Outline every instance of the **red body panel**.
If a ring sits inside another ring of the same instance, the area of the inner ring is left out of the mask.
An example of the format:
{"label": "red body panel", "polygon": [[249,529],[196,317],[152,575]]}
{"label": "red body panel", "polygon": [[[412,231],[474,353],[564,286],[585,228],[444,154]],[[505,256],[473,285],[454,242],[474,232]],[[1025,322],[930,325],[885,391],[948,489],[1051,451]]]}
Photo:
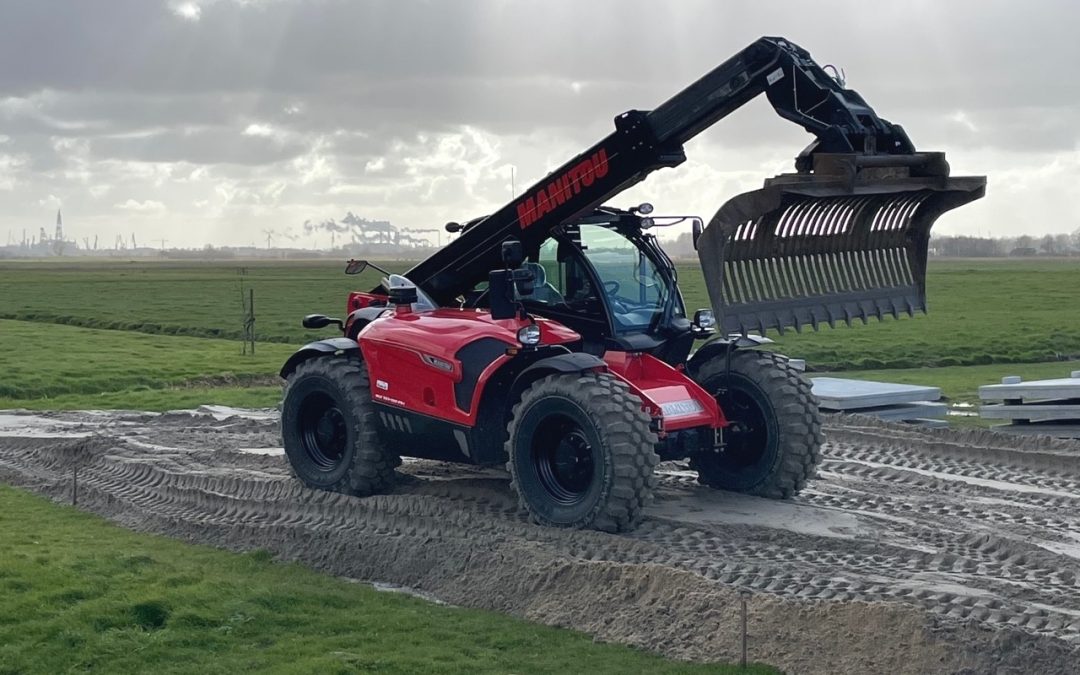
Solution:
{"label": "red body panel", "polygon": [[[443,308],[414,313],[406,306],[395,309],[392,315],[373,321],[361,331],[358,341],[371,376],[372,397],[378,402],[467,426],[475,426],[477,403],[491,374],[512,356],[500,355],[480,373],[468,410],[463,410],[456,404],[454,384],[462,381],[462,364],[455,356],[461,348],[480,339],[489,338],[503,342],[507,350],[521,349],[516,331],[531,322],[514,318],[496,320],[485,310]],[[573,343],[581,339],[578,334],[556,322],[537,318],[536,322],[541,328],[541,345]]]}
{"label": "red body panel", "polygon": [[726,426],[728,422],[713,397],[685,374],[647,353],[607,352],[604,357],[610,371],[624,379],[644,402],[646,411],[654,417],[663,417],[663,431],[672,431],[700,426],[719,427]]}
{"label": "red body panel", "polygon": [[388,301],[388,296],[365,292],[354,291],[349,294],[347,305],[346,315],[356,310],[376,304],[385,305]]}

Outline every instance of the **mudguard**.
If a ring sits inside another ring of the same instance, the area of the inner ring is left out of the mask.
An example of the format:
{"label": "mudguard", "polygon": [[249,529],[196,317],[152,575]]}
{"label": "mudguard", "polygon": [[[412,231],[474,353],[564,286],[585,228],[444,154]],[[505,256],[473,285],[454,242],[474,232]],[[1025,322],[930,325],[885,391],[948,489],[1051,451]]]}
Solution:
{"label": "mudguard", "polygon": [[754,349],[775,342],[768,337],[751,334],[747,335],[733,335],[726,338],[715,339],[707,343],[693,353],[687,363],[687,370],[692,377],[698,368],[701,364],[716,356],[738,349]]}
{"label": "mudguard", "polygon": [[599,368],[607,369],[607,364],[600,358],[591,354],[580,352],[560,354],[540,359],[523,370],[516,379],[517,382],[526,382],[537,377],[540,372],[553,372],[568,373],[583,372]]}
{"label": "mudguard", "polygon": [[286,378],[294,372],[300,363],[315,357],[331,354],[341,354],[355,351],[359,355],[359,344],[354,340],[343,337],[337,337],[317,341],[306,344],[289,357],[279,372],[280,377]]}
{"label": "mudguard", "polygon": [[345,324],[346,333],[349,334],[354,330],[354,327],[358,321],[362,323],[360,329],[376,319],[385,312],[390,311],[386,306],[368,306],[353,311],[347,316]]}

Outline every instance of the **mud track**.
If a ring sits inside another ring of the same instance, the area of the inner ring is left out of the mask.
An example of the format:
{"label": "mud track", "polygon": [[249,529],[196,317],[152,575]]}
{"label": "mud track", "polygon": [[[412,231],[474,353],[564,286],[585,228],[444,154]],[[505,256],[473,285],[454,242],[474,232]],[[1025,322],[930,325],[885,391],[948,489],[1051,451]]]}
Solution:
{"label": "mud track", "polygon": [[79,506],[132,528],[235,549],[263,548],[339,576],[406,586],[454,604],[497,610],[694,660],[738,659],[740,596],[748,599],[750,656],[796,673],[1071,673],[1080,671],[1080,444],[1044,439],[1020,439],[979,431],[926,431],[868,421],[830,422],[821,475],[801,497],[786,503],[707,490],[680,464],[663,464],[658,495],[641,528],[626,536],[535,527],[520,512],[504,471],[407,460],[399,487],[390,495],[359,499],[307,490],[291,478],[279,448],[276,413],[208,408],[186,413],[0,413],[0,480],[69,501],[73,466],[78,466]]}

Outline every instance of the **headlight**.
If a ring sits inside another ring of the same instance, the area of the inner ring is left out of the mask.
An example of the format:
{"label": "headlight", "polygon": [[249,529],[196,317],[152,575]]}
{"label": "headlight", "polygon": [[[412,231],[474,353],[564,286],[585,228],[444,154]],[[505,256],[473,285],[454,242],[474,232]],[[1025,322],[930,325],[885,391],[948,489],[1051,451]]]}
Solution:
{"label": "headlight", "polygon": [[524,345],[529,346],[534,346],[540,343],[541,335],[540,326],[534,323],[523,327],[517,331],[517,339]]}

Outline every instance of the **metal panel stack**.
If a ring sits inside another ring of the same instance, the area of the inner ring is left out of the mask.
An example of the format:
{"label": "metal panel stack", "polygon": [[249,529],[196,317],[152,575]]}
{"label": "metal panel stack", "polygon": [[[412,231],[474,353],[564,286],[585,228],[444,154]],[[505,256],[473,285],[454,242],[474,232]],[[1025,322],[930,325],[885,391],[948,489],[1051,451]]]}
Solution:
{"label": "metal panel stack", "polygon": [[1009,420],[1008,424],[994,426],[993,430],[1028,435],[1046,435],[1067,438],[1080,438],[1080,371],[1073,371],[1068,378],[1023,382],[1019,376],[1003,377],[1001,384],[986,385],[978,388],[981,400],[993,402],[980,406],[979,414],[983,419]]}
{"label": "metal panel stack", "polygon": [[814,393],[818,398],[821,409],[826,412],[853,413],[873,416],[883,420],[914,423],[925,426],[940,427],[948,426],[944,418],[947,412],[946,404],[939,402],[941,391],[939,387],[933,387],[826,377],[811,378]]}

